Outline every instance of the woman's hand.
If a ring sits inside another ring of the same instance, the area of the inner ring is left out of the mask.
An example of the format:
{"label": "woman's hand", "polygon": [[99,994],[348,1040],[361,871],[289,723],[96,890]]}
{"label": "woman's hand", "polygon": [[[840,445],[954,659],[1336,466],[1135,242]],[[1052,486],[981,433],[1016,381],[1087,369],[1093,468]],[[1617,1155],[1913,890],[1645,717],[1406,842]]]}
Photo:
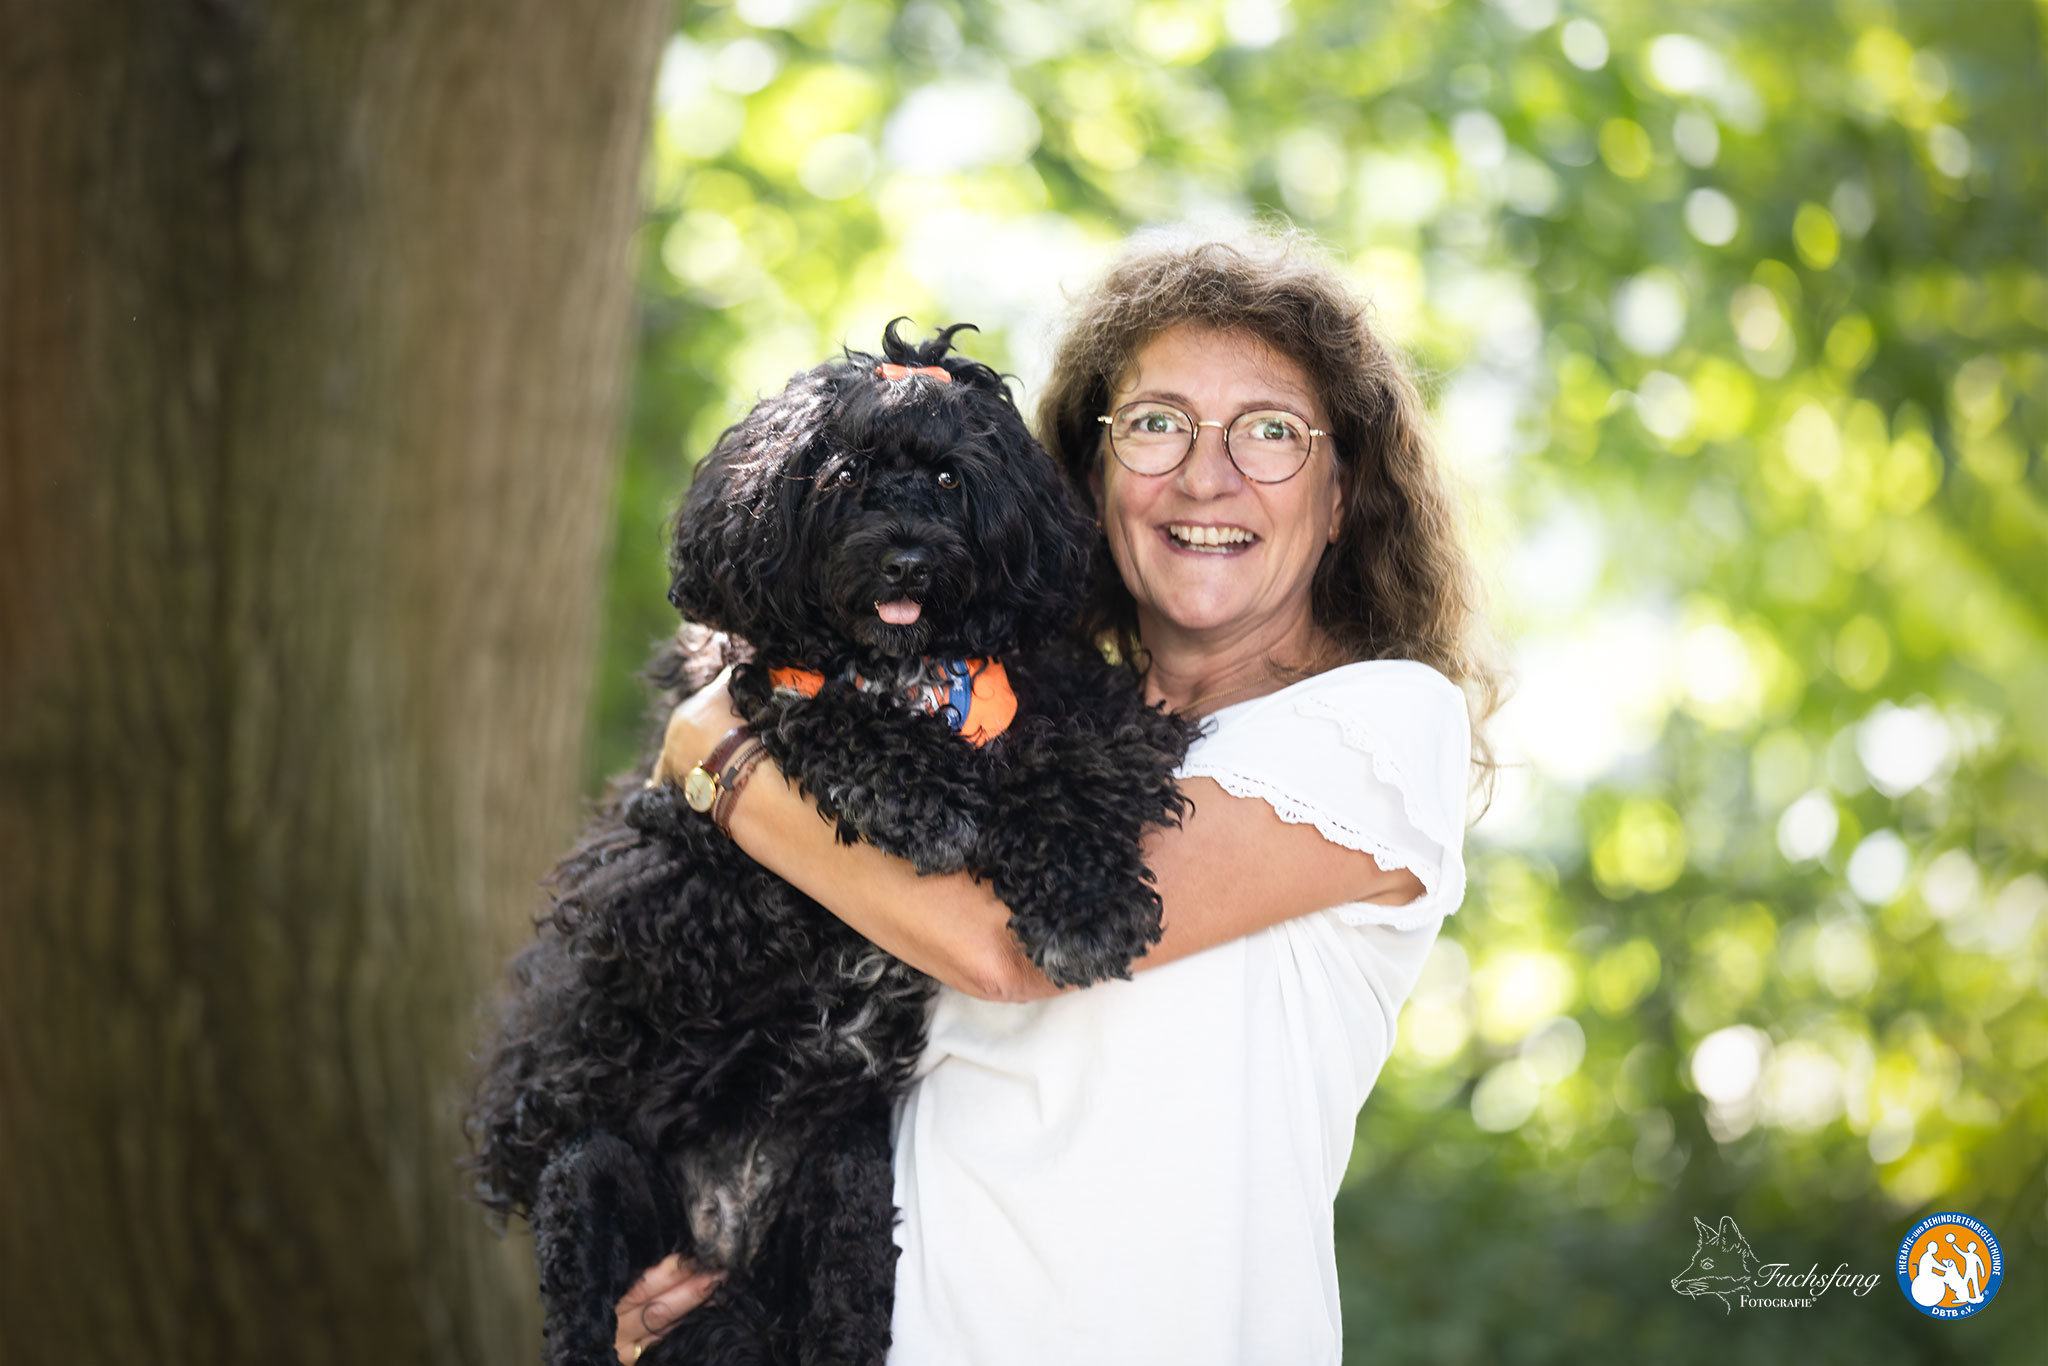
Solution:
{"label": "woman's hand", "polygon": [[628,1366],[685,1315],[703,1304],[723,1279],[723,1273],[703,1272],[674,1253],[648,1270],[617,1306],[617,1335],[614,1348],[619,1361]]}
{"label": "woman's hand", "polygon": [[725,734],[745,720],[734,709],[729,693],[730,667],[703,689],[680,703],[672,712],[666,729],[662,748],[651,777],[650,787],[677,781],[706,758]]}

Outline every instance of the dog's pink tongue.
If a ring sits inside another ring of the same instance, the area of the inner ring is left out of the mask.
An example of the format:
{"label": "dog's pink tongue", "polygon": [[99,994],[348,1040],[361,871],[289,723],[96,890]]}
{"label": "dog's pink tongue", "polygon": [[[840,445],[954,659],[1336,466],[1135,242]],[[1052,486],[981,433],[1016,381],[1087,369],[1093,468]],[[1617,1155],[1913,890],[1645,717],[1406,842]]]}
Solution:
{"label": "dog's pink tongue", "polygon": [[879,602],[875,604],[876,610],[881,619],[886,623],[899,626],[906,626],[916,623],[921,613],[921,604],[905,598],[888,602]]}

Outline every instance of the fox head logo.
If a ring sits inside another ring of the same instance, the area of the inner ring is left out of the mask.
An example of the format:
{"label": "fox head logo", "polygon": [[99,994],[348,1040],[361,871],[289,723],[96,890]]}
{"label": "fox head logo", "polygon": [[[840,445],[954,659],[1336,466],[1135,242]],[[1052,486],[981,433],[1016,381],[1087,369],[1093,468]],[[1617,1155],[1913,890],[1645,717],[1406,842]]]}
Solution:
{"label": "fox head logo", "polygon": [[1735,1296],[1749,1288],[1761,1264],[1731,1217],[1723,1215],[1717,1227],[1693,1218],[1699,1239],[1692,1261],[1670,1284],[1679,1294],[1692,1298],[1711,1295],[1721,1299],[1725,1312],[1732,1312]]}

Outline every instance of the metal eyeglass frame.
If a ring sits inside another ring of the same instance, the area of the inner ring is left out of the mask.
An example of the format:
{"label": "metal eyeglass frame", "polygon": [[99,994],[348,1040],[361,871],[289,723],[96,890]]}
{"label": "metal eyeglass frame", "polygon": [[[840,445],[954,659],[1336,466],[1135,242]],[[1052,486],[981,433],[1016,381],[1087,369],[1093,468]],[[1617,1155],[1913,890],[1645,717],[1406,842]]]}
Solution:
{"label": "metal eyeglass frame", "polygon": [[[1299,475],[1313,456],[1316,437],[1327,437],[1329,433],[1308,425],[1307,419],[1284,408],[1258,408],[1243,410],[1226,423],[1213,420],[1197,420],[1177,406],[1155,400],[1134,400],[1120,406],[1109,415],[1098,415],[1096,420],[1110,429],[1107,435],[1113,457],[1125,468],[1138,477],[1163,477],[1179,470],[1192,454],[1202,427],[1213,427],[1221,430],[1226,457],[1241,476],[1250,482],[1269,486],[1288,481]],[[1230,440],[1231,430],[1241,418],[1260,412],[1278,412],[1301,421],[1309,437],[1308,449],[1294,470],[1278,479],[1259,479],[1246,472],[1236,459]],[[1144,471],[1133,468],[1117,450],[1113,433],[1116,414],[1140,404],[1166,408],[1185,418],[1190,425],[1188,444],[1179,460],[1164,470]]]}

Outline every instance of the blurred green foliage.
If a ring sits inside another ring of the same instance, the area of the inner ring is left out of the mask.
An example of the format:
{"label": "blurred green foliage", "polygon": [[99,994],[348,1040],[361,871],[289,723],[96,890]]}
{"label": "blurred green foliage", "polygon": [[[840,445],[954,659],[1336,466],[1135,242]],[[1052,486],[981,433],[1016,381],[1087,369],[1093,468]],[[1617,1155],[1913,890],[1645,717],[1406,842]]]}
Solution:
{"label": "blurred green foliage", "polygon": [[[1402,1020],[1401,1042],[1367,1110],[1337,1216],[1349,1359],[1376,1362],[2043,1361],[2048,1318],[2048,554],[2048,91],[2043,6],[2026,0],[1722,0],[1682,5],[1546,0],[1012,0],[682,5],[646,172],[641,361],[620,510],[592,779],[627,762],[646,734],[635,668],[667,629],[660,527],[698,456],[751,399],[840,344],[873,347],[888,317],[980,323],[974,352],[1035,381],[1059,296],[1144,223],[1284,215],[1327,240],[1428,378],[1446,453],[1467,484],[1517,694],[1495,724],[1509,769],[1472,842],[1473,884]],[[1991,1307],[1966,1322],[1931,1322],[1899,1295],[1890,1264],[1912,1219],[1941,1208],[1974,1213],[2004,1241],[2006,1283]],[[1867,1298],[1836,1289],[1809,1310],[1734,1309],[1673,1293],[1702,1220],[1733,1214],[1763,1260],[1884,1274]]]}

